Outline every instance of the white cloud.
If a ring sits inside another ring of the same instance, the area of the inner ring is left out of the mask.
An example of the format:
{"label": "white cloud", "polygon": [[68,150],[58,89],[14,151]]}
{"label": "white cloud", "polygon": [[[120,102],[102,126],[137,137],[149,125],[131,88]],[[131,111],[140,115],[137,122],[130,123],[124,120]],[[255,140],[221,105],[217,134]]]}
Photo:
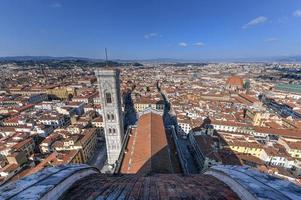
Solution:
{"label": "white cloud", "polygon": [[261,16],[260,16],[256,18],[248,22],[248,23],[241,27],[244,29],[255,26],[259,24],[263,24],[264,23],[268,20],[267,17]]}
{"label": "white cloud", "polygon": [[153,32],[154,33],[148,33],[143,36],[145,37],[143,38],[148,39],[159,36],[161,37],[162,36],[157,33]]}
{"label": "white cloud", "polygon": [[57,2],[53,3],[50,5],[50,7],[55,8],[61,8],[62,6],[62,4]]}
{"label": "white cloud", "polygon": [[267,42],[273,42],[278,41],[278,38],[270,37],[272,38],[268,38],[264,41]]}
{"label": "white cloud", "polygon": [[188,46],[187,43],[184,42],[180,42],[178,45],[182,47],[187,47]]}
{"label": "white cloud", "polygon": [[297,10],[293,12],[293,16],[297,17],[301,17],[301,9],[300,9],[298,10]]}
{"label": "white cloud", "polygon": [[194,43],[195,46],[202,47],[204,46],[204,43],[200,42],[196,42],[198,43]]}

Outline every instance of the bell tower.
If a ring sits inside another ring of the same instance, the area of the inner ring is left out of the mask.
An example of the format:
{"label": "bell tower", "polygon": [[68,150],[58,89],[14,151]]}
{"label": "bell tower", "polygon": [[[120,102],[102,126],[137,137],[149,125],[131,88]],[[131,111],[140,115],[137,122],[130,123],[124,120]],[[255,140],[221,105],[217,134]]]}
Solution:
{"label": "bell tower", "polygon": [[123,120],[121,106],[120,88],[120,84],[119,75],[120,73],[118,69],[109,69],[105,68],[105,69],[96,70],[95,74],[97,78],[99,91],[103,112],[104,126],[106,145],[107,150],[108,164],[113,165],[117,161],[122,147],[122,143],[124,134],[123,125]]}

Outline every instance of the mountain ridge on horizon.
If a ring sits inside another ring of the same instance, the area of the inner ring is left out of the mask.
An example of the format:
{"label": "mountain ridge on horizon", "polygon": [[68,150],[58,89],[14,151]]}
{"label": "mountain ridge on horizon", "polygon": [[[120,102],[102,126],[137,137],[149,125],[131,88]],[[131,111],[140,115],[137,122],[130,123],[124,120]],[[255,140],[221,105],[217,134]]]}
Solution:
{"label": "mountain ridge on horizon", "polygon": [[[164,58],[142,59],[110,59],[110,61],[121,62],[119,63],[134,62],[139,62],[162,63],[187,63],[192,62],[190,63],[207,62],[301,62],[301,55],[296,55],[298,56],[275,56],[271,57],[251,58],[232,58],[226,59],[228,58],[212,59],[186,59],[168,58]],[[54,60],[66,61],[79,60],[89,61],[96,62],[105,62],[105,59],[95,58],[82,57],[70,56],[2,56],[4,57],[0,57],[0,61],[27,61],[34,60],[32,61]]]}

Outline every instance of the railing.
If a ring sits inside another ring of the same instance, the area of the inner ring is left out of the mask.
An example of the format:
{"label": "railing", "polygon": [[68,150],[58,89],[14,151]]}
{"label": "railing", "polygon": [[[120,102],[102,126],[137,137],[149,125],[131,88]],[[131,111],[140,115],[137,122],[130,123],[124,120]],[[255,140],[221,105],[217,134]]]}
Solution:
{"label": "railing", "polygon": [[187,168],[187,162],[183,155],[182,149],[179,146],[178,142],[178,138],[175,132],[175,129],[173,125],[171,126],[170,126],[172,134],[172,136],[174,140],[176,148],[176,149],[178,153],[177,155],[179,156],[180,164],[184,174],[189,174],[189,172]]}
{"label": "railing", "polygon": [[131,131],[134,126],[129,126],[127,130],[122,144],[122,149],[121,147],[120,153],[118,159],[115,164],[114,174],[115,173],[119,173],[121,167],[122,161],[124,157],[125,148],[126,148],[129,138],[129,136],[131,132]]}
{"label": "railing", "polygon": [[193,133],[189,135],[189,139],[192,145],[192,147],[195,153],[197,164],[198,162],[199,166],[202,170],[203,172],[204,168],[204,163],[206,158],[204,154],[202,152],[198,146],[198,145],[194,137],[194,134]]}

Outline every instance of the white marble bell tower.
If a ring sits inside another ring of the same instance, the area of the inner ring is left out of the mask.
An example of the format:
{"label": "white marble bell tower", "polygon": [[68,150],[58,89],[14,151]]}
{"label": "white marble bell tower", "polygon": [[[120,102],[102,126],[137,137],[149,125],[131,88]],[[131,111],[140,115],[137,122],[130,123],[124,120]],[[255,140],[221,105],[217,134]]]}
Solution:
{"label": "white marble bell tower", "polygon": [[113,165],[117,161],[122,147],[122,143],[124,134],[122,111],[121,104],[120,89],[119,70],[115,69],[109,69],[105,68],[94,71],[97,78],[98,82],[99,93],[102,104],[103,115],[105,136],[106,142],[107,152],[108,164]]}

